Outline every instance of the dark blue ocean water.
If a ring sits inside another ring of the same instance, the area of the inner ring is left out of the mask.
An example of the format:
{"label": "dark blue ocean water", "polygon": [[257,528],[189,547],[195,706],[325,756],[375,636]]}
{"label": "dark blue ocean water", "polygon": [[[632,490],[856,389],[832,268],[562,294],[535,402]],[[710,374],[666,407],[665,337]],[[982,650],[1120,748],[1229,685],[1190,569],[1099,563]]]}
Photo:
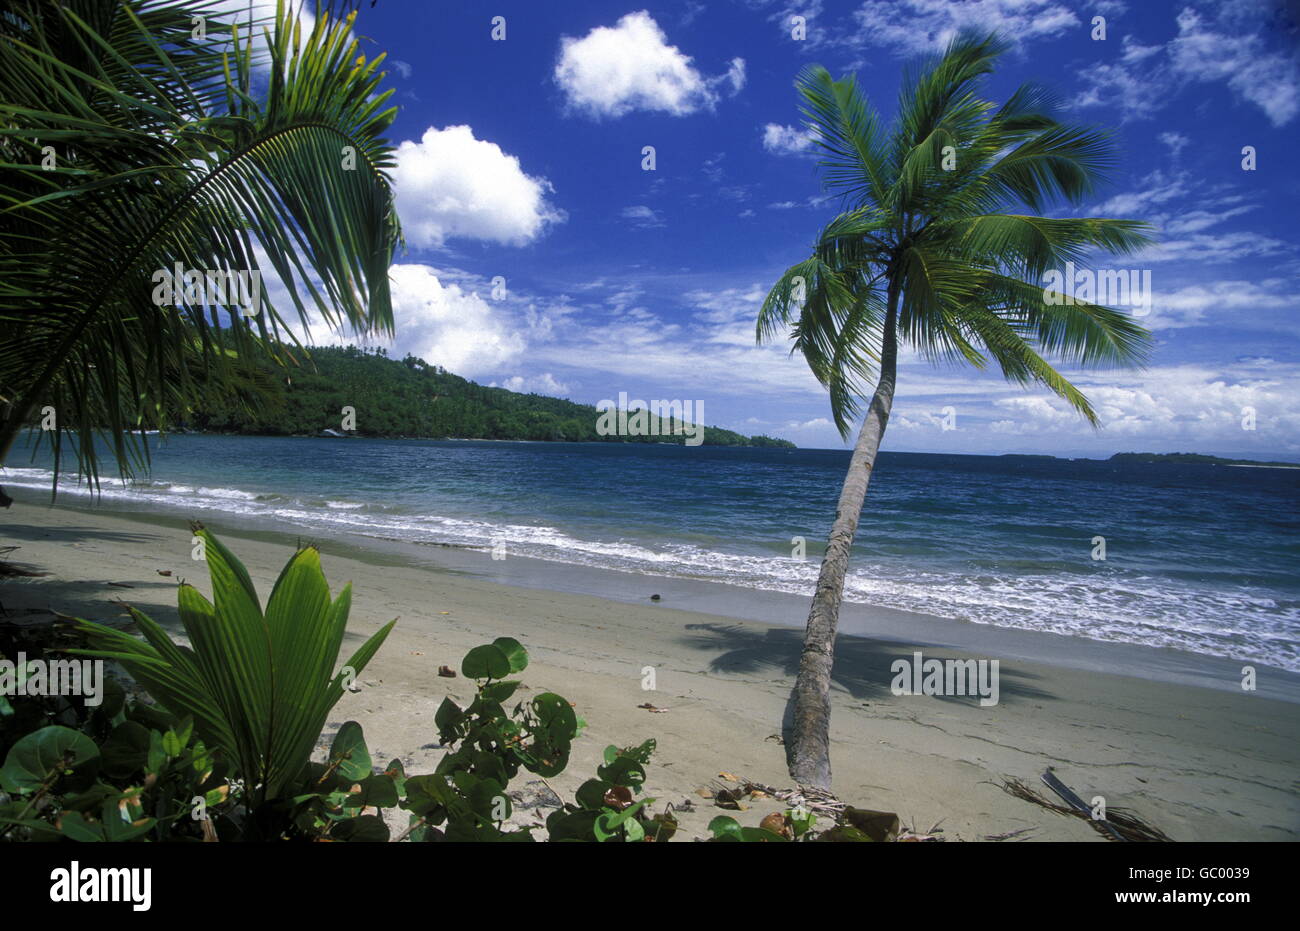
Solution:
{"label": "dark blue ocean water", "polygon": [[[1181,649],[1300,669],[1300,471],[1173,464],[1118,464],[1101,461],[883,453],[877,467],[860,527],[846,591],[848,600],[985,623]],[[107,482],[104,503],[125,500],[200,516],[213,511],[274,518],[313,530],[484,548],[503,541],[507,553],[647,574],[714,580],[764,590],[810,594],[848,458],[845,451],[748,449],[622,444],[568,444],[191,436],[154,440],[153,474],[129,487]],[[43,458],[29,467],[16,452],[3,484],[48,489],[50,474]],[[794,537],[806,538],[806,559],[793,558]],[[1096,536],[1105,537],[1106,560],[1093,559]],[[85,494],[68,484],[60,494]]]}

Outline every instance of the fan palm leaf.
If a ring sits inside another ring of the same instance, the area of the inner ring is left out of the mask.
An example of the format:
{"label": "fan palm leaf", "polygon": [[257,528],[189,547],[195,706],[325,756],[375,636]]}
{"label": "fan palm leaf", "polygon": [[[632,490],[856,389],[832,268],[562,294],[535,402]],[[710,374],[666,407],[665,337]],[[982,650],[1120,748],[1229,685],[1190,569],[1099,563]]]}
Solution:
{"label": "fan palm leaf", "polygon": [[70,652],[120,662],[146,689],[176,715],[192,715],[197,732],[208,745],[229,755],[249,788],[251,804],[282,796],[302,774],[333,706],[380,648],[396,621],[377,630],[341,667],[336,668],[351,603],[350,583],[332,600],[315,547],[302,548],[285,566],[263,611],[245,566],[209,531],[197,525],[194,533],[203,541],[213,594],[211,602],[193,586],[182,584],[179,590],[179,614],[190,645],[177,645],[158,624],[136,609],[131,612],[145,640],[97,623],[79,619],[76,625],[90,647]]}

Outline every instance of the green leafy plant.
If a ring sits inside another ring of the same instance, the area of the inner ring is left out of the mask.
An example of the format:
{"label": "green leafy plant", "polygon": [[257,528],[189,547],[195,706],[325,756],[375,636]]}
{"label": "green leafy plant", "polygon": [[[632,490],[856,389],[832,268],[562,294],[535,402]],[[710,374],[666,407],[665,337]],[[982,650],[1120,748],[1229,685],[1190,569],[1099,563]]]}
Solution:
{"label": "green leafy plant", "polygon": [[154,706],[127,703],[118,687],[107,702],[76,729],[52,723],[23,736],[9,747],[0,770],[0,839],[46,841],[64,838],[78,841],[201,840],[205,833],[201,822],[221,815],[233,807],[226,769],[193,733],[192,719],[179,720]]}
{"label": "green leafy plant", "polygon": [[343,694],[344,686],[362,672],[396,623],[391,621],[368,639],[338,671],[335,667],[346,627],[351,595],[350,584],[332,601],[316,548],[307,546],[292,557],[281,574],[263,611],[245,567],[212,533],[196,523],[194,533],[203,543],[213,588],[212,603],[190,584],[179,588],[179,612],[191,645],[181,646],[143,612],[130,610],[145,640],[85,619],[76,622],[91,648],[69,651],[83,655],[118,661],[171,712],[192,717],[195,731],[209,748],[228,755],[247,786],[246,804],[251,808],[282,795],[301,778],[331,709]]}
{"label": "green leafy plant", "polygon": [[744,826],[730,816],[718,816],[711,820],[708,826],[713,841],[724,842],[779,842],[816,840],[823,836],[811,831],[818,818],[813,813],[804,809],[790,808],[783,812],[768,814],[757,827]]}

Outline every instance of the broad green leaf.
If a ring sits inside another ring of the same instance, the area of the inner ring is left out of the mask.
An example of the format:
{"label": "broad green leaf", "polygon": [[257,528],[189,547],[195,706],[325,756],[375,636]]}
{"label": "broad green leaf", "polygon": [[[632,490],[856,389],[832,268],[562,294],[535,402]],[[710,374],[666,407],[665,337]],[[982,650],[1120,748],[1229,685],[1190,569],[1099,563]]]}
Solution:
{"label": "broad green leaf", "polygon": [[517,640],[507,637],[499,637],[492,643],[505,654],[509,660],[511,673],[521,673],[528,665],[528,656],[526,650]]}
{"label": "broad green leaf", "polygon": [[373,765],[365,740],[361,725],[354,721],[347,721],[340,728],[331,745],[329,757],[331,763],[338,761],[337,772],[344,781],[358,782],[371,774]]}
{"label": "broad green leaf", "polygon": [[10,749],[0,770],[0,787],[10,793],[30,792],[38,790],[42,785],[57,785],[64,791],[74,791],[85,788],[93,782],[101,761],[98,747],[89,737],[72,729],[56,725],[51,725],[20,738]]}
{"label": "broad green leaf", "polygon": [[463,675],[471,679],[503,679],[511,673],[511,661],[505,652],[497,645],[483,645],[470,650],[463,659],[461,669]]}

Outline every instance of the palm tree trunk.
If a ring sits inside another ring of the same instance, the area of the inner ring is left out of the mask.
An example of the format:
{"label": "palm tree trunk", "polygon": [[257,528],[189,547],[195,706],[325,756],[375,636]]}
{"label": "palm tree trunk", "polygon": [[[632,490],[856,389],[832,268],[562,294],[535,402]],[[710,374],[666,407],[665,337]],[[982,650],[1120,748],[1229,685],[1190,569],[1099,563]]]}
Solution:
{"label": "palm tree trunk", "polygon": [[829,750],[830,691],[833,654],[846,571],[853,542],[879,447],[889,418],[895,388],[897,353],[896,317],[898,293],[891,284],[882,339],[879,380],[856,443],[841,493],[807,622],[802,654],[793,697],[793,720],[787,754],[790,774],[798,784],[829,790],[831,785]]}

